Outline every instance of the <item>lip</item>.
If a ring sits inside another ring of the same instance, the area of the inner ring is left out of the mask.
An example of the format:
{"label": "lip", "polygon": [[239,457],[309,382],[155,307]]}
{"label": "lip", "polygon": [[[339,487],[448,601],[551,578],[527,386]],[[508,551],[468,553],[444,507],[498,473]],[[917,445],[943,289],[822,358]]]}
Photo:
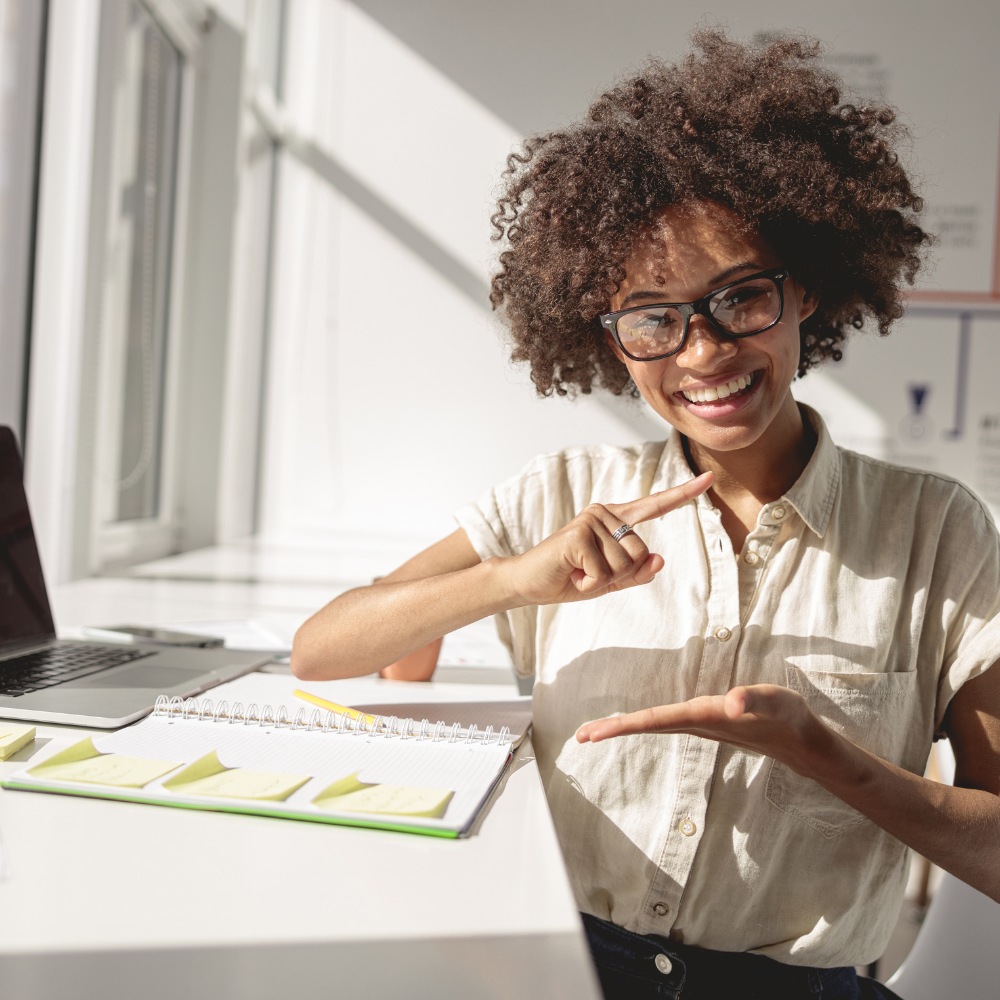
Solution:
{"label": "lip", "polygon": [[688,386],[674,394],[689,413],[703,419],[715,419],[727,416],[742,410],[755,398],[766,376],[766,370],[759,370],[760,372],[749,391],[737,396],[731,396],[713,402],[695,403],[688,400],[682,395],[682,391],[691,391],[702,388],[711,388],[732,380],[733,375],[710,382],[704,382],[694,386]]}
{"label": "lip", "polygon": [[727,384],[741,376],[746,377],[750,377],[755,371],[759,371],[762,369],[753,369],[746,371],[740,371],[720,376],[713,380],[706,380],[682,386],[676,391],[679,393],[704,389],[715,388],[720,385]]}

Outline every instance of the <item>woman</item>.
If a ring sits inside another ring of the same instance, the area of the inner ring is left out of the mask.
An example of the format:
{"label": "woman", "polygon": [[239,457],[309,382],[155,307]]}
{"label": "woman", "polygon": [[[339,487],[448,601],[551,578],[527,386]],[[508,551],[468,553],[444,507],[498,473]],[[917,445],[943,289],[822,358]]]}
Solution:
{"label": "woman", "polygon": [[[896,467],[837,448],[816,412],[793,401],[791,381],[839,352],[846,329],[873,322],[884,335],[902,312],[901,284],[914,278],[927,237],[915,220],[921,206],[892,147],[900,138],[888,108],[841,105],[836,82],[816,68],[817,45],[788,37],[758,49],[702,32],[698,54],[673,67],[655,62],[599,99],[581,124],[529,142],[511,163],[495,226],[506,243],[492,293],[540,393],[637,391],[675,430],[667,441],[631,448],[579,447],[543,457],[456,515],[461,528],[374,586],[345,593],[305,624],[296,637],[291,666],[298,677],[339,678],[386,668],[430,676],[442,634],[494,613],[520,673],[534,675],[534,745],[561,843],[607,997],[892,996],[851,968],[879,958],[896,919],[906,879],[909,847],[1000,901],[1000,671],[988,669],[1000,656],[1000,541],[990,516],[968,489],[945,477]],[[922,779],[932,738],[949,736],[958,759],[955,788]]]}

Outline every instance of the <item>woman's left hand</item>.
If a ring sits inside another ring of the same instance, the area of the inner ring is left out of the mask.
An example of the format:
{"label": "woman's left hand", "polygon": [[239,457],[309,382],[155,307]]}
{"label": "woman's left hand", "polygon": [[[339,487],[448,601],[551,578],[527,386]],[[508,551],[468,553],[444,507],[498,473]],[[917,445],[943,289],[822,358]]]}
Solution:
{"label": "woman's left hand", "polygon": [[702,696],[685,702],[655,707],[624,715],[589,722],[579,728],[575,736],[579,742],[596,742],[618,736],[641,733],[687,733],[741,747],[779,760],[801,774],[808,770],[807,762],[819,749],[830,730],[811,712],[802,696],[793,690],[770,684],[734,687],[724,696]]}
{"label": "woman's left hand", "polygon": [[873,755],[848,741],[813,714],[799,693],[770,683],[737,687],[720,696],[707,696],[586,723],[575,734],[581,744],[634,733],[688,733],[751,750],[778,760],[802,776],[809,777],[925,857],[1000,903],[1000,660],[983,674],[965,683],[952,699],[944,724],[957,756],[955,786],[941,785]]}

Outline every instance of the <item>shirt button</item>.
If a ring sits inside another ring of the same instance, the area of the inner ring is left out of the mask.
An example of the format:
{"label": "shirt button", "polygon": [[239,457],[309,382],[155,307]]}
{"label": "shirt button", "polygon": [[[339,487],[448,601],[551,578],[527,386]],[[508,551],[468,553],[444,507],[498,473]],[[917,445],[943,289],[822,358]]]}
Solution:
{"label": "shirt button", "polygon": [[659,916],[663,916],[667,914],[670,908],[665,904],[661,902],[657,902],[653,907],[654,912]]}
{"label": "shirt button", "polygon": [[724,626],[717,629],[714,634],[718,640],[723,642],[728,640],[732,634],[729,628]]}
{"label": "shirt button", "polygon": [[661,953],[655,956],[654,962],[659,972],[665,975],[669,975],[672,970],[672,964],[667,955]]}
{"label": "shirt button", "polygon": [[748,551],[744,556],[744,562],[749,565],[755,565],[759,561],[759,557],[757,553],[753,551]]}
{"label": "shirt button", "polygon": [[694,835],[697,831],[696,823],[689,817],[683,819],[679,825],[680,832],[685,836],[689,837]]}
{"label": "shirt button", "polygon": [[772,512],[772,516],[775,520],[779,520],[783,519],[786,515],[786,509],[780,505],[773,508]]}

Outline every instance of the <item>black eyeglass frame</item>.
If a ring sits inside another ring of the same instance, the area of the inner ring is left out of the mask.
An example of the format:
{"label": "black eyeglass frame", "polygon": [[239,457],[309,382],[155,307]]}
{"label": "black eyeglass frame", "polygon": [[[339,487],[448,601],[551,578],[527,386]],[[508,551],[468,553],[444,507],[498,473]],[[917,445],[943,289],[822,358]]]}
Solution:
{"label": "black eyeglass frame", "polygon": [[[683,349],[689,336],[690,322],[694,315],[700,315],[707,319],[712,328],[726,338],[739,339],[757,335],[777,325],[783,316],[784,303],[783,284],[791,275],[785,265],[743,277],[713,290],[694,302],[678,303],[650,303],[615,312],[600,315],[599,319],[603,327],[612,334],[615,341],[626,356],[635,361],[655,361],[674,355]],[[768,325],[752,332],[735,334],[724,329],[714,318],[708,308],[710,300],[731,288],[746,282],[766,278],[774,281],[779,294],[779,308],[777,317]],[[673,308],[682,315],[684,324],[680,344],[674,349],[664,354],[648,357],[636,357],[626,349],[617,331],[618,321],[624,316],[632,313],[657,308]]]}

